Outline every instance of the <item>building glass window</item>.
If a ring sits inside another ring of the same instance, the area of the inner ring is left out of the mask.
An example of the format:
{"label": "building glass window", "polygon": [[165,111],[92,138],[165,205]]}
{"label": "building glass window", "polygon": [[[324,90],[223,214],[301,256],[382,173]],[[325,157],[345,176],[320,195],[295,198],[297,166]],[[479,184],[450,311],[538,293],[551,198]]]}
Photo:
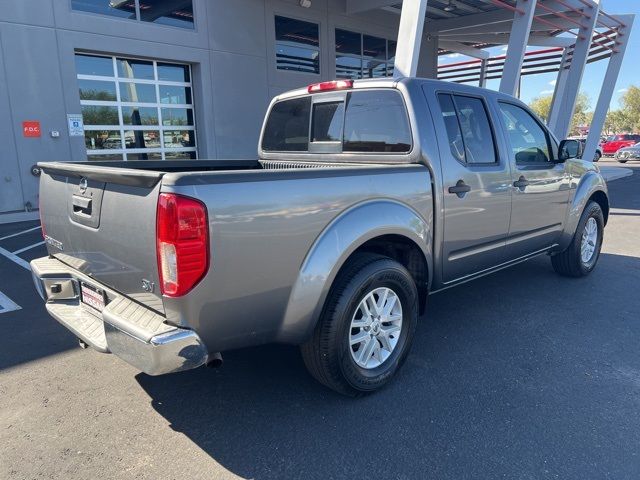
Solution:
{"label": "building glass window", "polygon": [[169,1],[165,0],[71,0],[72,9],[74,10],[128,19],[137,20],[176,27],[194,29],[194,21],[192,0]]}
{"label": "building glass window", "polygon": [[336,58],[336,78],[347,79],[374,78],[393,75],[393,65],[395,57],[396,42],[382,38],[339,29],[335,29]]}
{"label": "building glass window", "polygon": [[164,0],[139,0],[140,20],[158,24],[184,28],[193,28],[193,8],[191,0],[170,1]]}
{"label": "building glass window", "polygon": [[318,24],[279,16],[275,16],[276,50],[276,65],[277,69],[313,74],[320,74],[320,53],[319,30]]}
{"label": "building glass window", "polygon": [[81,107],[85,129],[85,141],[88,159],[96,161],[119,160],[196,159],[196,142],[190,66],[186,65],[126,58],[76,54],[76,65]]}

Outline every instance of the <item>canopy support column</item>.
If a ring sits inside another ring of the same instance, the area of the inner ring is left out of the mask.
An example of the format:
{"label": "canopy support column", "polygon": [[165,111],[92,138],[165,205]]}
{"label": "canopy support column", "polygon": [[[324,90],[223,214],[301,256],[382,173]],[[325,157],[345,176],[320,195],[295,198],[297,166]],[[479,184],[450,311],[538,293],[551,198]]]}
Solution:
{"label": "canopy support column", "polygon": [[[594,4],[590,6],[590,17],[585,19],[583,26],[579,31],[578,37],[570,57],[570,66],[559,73],[558,84],[562,79],[562,85],[558,86],[552,105],[551,110],[554,114],[549,126],[559,139],[564,139],[569,133],[584,70],[588,57],[594,31],[599,13],[599,0],[594,0]],[[566,79],[562,78],[566,74]]]}
{"label": "canopy support column", "polygon": [[515,9],[513,22],[511,31],[499,90],[504,93],[515,96],[519,86],[520,74],[529,37],[532,22],[534,17],[537,0],[518,0]]}
{"label": "canopy support column", "polygon": [[622,42],[618,45],[617,52],[612,52],[609,60],[605,76],[591,123],[590,128],[583,155],[584,160],[589,160],[593,158],[598,145],[601,133],[609,107],[619,73],[621,68],[634,20],[634,15],[621,15],[617,17],[625,24],[619,28],[616,39]]}
{"label": "canopy support column", "polygon": [[402,6],[395,61],[394,68],[394,77],[415,77],[418,70],[418,66],[420,59],[420,51],[423,38],[423,33],[427,4],[427,0],[404,0]]}

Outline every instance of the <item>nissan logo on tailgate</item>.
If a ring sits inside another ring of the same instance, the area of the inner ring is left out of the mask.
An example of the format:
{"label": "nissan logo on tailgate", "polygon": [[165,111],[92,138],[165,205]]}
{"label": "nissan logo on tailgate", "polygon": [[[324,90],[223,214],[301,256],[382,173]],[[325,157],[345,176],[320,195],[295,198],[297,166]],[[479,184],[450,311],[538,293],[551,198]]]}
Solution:
{"label": "nissan logo on tailgate", "polygon": [[87,178],[84,177],[80,179],[79,185],[79,189],[81,193],[85,193],[88,187],[88,182]]}

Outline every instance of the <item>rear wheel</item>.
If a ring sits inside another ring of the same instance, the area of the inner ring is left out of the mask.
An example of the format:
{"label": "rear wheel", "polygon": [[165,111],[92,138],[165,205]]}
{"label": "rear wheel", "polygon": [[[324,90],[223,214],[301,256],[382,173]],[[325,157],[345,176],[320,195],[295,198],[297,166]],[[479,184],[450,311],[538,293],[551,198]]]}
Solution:
{"label": "rear wheel", "polygon": [[618,162],[623,164],[628,162],[626,161],[628,160],[618,160]]}
{"label": "rear wheel", "polygon": [[403,363],[408,353],[417,323],[418,311],[418,295],[415,283],[409,272],[395,260],[376,254],[361,254],[350,261],[337,278],[331,290],[318,323],[310,340],[301,346],[304,361],[309,371],[319,382],[340,393],[352,396],[376,391],[388,383]]}
{"label": "rear wheel", "polygon": [[551,257],[552,264],[555,271],[561,275],[573,277],[580,277],[588,275],[596,266],[599,256],[602,244],[604,224],[604,218],[601,207],[595,202],[589,202],[583,212],[581,217],[575,234],[569,246],[566,250]]}
{"label": "rear wheel", "polygon": [[596,153],[594,155],[593,162],[598,162],[600,160],[601,156],[600,152],[596,151]]}

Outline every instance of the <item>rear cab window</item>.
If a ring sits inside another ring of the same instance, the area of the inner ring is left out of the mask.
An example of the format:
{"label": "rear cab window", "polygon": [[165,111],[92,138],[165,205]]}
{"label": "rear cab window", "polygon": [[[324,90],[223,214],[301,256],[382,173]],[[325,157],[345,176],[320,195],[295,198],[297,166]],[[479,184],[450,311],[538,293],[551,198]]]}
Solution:
{"label": "rear cab window", "polygon": [[309,119],[311,108],[311,97],[303,97],[275,103],[269,115],[265,128],[262,144],[262,148],[266,151],[299,152],[307,151],[309,144]]}
{"label": "rear cab window", "polygon": [[372,89],[368,90],[336,91],[283,100],[273,105],[266,123],[261,146],[264,152],[341,153],[399,154],[407,154],[411,152],[413,144],[407,109],[401,94],[395,89]]}

